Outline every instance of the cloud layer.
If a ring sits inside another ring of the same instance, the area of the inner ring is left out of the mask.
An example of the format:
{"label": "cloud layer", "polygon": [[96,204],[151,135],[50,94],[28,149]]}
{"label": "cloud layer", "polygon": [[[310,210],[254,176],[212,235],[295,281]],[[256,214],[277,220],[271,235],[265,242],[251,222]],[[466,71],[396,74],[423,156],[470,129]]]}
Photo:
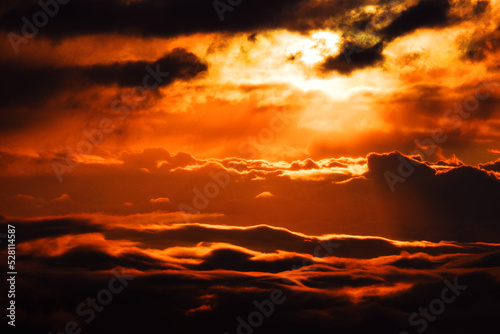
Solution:
{"label": "cloud layer", "polygon": [[[499,294],[499,244],[444,242],[403,242],[382,238],[335,235],[320,238],[266,226],[240,227],[222,227],[194,224],[163,224],[161,219],[144,220],[94,216],[86,218],[68,217],[63,219],[3,220],[2,225],[15,223],[17,234],[24,237],[18,245],[19,271],[24,273],[18,283],[18,322],[25,331],[61,331],[67,322],[74,321],[81,329],[98,333],[112,332],[133,333],[139,330],[147,332],[161,326],[167,330],[193,332],[208,328],[214,333],[236,332],[238,316],[245,319],[255,308],[253,302],[267,300],[272,290],[279,289],[283,301],[257,330],[263,333],[275,333],[279,328],[295,333],[303,327],[314,331],[331,330],[361,333],[369,329],[387,332],[411,331],[417,329],[407,321],[410,315],[439,297],[448,280],[466,288],[436,321],[427,323],[429,333],[468,333],[473,329],[486,328],[494,322],[495,302]],[[99,296],[115,275],[112,271],[135,277],[104,307],[90,323],[90,315],[76,308],[89,297]],[[467,319],[472,315],[479,321],[474,324]]]}
{"label": "cloud layer", "polygon": [[[2,212],[9,216],[37,216],[96,213],[119,215],[159,213],[168,214],[172,222],[191,221],[245,226],[260,223],[316,234],[337,233],[375,235],[400,239],[438,241],[443,240],[500,242],[497,201],[500,191],[498,175],[488,164],[475,167],[451,161],[425,162],[418,156],[406,156],[396,152],[381,154],[372,153],[365,158],[344,158],[273,163],[267,161],[236,158],[216,159],[198,159],[187,154],[172,154],[162,149],[151,149],[143,152],[127,153],[100,159],[76,155],[67,156],[47,152],[45,157],[14,156],[4,153],[2,161]],[[44,186],[34,189],[29,184],[33,182]],[[58,171],[63,181],[58,183]]]}

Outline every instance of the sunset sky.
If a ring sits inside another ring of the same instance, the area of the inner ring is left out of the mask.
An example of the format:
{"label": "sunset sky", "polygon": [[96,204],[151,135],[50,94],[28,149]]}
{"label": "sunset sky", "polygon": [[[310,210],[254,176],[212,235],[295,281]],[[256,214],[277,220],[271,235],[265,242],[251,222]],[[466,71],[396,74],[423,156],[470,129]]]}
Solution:
{"label": "sunset sky", "polygon": [[[208,333],[237,333],[237,316],[244,317],[275,288],[285,292],[286,300],[254,333],[299,333],[312,332],[365,333],[371,327],[378,333],[422,333],[407,319],[421,306],[427,306],[454,277],[467,283],[469,289],[421,332],[446,334],[482,332],[497,314],[500,285],[500,0],[491,0],[83,0],[7,0],[0,7],[0,235],[9,223],[17,227],[16,245],[19,268],[17,310],[19,333],[63,332],[68,321],[74,321],[84,333],[148,333],[161,324],[170,333],[196,333],[209,327]],[[91,324],[74,314],[76,305],[104,288],[117,267],[136,277]],[[474,325],[452,319],[480,316],[483,321]],[[317,255],[318,242],[327,254]]]}

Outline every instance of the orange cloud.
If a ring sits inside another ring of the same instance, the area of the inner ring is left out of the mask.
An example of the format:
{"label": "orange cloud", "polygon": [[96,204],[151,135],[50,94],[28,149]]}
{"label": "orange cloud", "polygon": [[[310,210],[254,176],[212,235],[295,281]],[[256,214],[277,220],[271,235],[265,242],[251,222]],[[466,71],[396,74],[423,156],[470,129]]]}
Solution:
{"label": "orange cloud", "polygon": [[273,197],[275,196],[271,193],[267,191],[265,192],[263,192],[255,196],[255,198],[266,198]]}

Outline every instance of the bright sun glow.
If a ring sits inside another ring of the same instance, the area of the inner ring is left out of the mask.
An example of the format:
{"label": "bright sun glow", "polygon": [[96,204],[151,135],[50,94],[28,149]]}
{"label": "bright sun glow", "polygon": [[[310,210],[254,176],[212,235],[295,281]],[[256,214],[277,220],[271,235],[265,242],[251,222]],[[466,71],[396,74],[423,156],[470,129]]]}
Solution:
{"label": "bright sun glow", "polygon": [[292,45],[289,51],[294,56],[307,65],[311,65],[319,62],[327,56],[337,54],[339,49],[340,35],[327,31],[317,31],[312,33],[310,37],[298,37],[297,41]]}

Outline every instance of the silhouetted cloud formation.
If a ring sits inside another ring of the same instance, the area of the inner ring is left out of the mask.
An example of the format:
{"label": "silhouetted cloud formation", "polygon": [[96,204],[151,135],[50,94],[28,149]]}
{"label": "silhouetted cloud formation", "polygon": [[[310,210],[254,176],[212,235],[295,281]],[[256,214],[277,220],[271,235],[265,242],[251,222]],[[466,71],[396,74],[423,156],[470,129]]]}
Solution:
{"label": "silhouetted cloud formation", "polygon": [[[447,280],[463,287],[454,302],[446,305],[446,312],[427,325],[431,333],[467,333],[493,325],[500,289],[496,269],[499,265],[499,244],[447,242],[402,242],[383,238],[336,235],[321,238],[270,227],[223,227],[194,224],[167,225],[156,233],[142,223],[124,217],[106,221],[96,217],[83,220],[68,217],[64,220],[2,220],[1,225],[16,223],[20,235],[35,223],[40,225],[40,235],[18,243],[19,271],[23,273],[16,284],[18,328],[25,333],[51,332],[64,330],[66,322],[73,321],[84,330],[94,333],[127,333],[148,332],[161,326],[169,331],[194,333],[209,328],[213,333],[236,332],[238,316],[244,319],[255,309],[254,303],[268,299],[271,291],[279,288],[284,299],[257,329],[263,333],[275,333],[280,330],[298,334],[305,328],[312,332],[331,331],[362,333],[372,330],[379,332],[396,332],[414,329],[408,321],[410,315],[440,297]],[[119,294],[114,295],[110,303],[104,304],[100,291],[108,287],[110,280],[121,276],[134,276]],[[88,322],[89,314],[78,307],[96,295],[96,318]],[[63,221],[66,225],[80,228],[61,230]],[[123,220],[127,221],[126,228],[116,226]],[[472,313],[477,321],[472,323],[467,319]],[[120,231],[120,239],[111,238]]]}
{"label": "silhouetted cloud formation", "polygon": [[500,226],[497,218],[500,214],[500,208],[495,203],[495,199],[500,197],[500,180],[495,176],[483,170],[468,166],[459,166],[446,171],[438,172],[427,164],[403,155],[398,152],[388,154],[372,154],[368,156],[368,171],[366,176],[377,181],[395,203],[405,201],[401,198],[411,199],[415,198],[413,204],[416,208],[423,206],[434,216],[434,220],[421,222],[419,226],[408,224],[409,234],[413,233],[412,238],[425,238],[430,241],[438,239],[472,241],[476,239],[481,240],[497,241],[500,234]]}
{"label": "silhouetted cloud formation", "polygon": [[[167,85],[176,80],[189,80],[208,69],[207,64],[201,60],[195,55],[183,49],[175,49],[154,62],[139,61],[119,62],[104,65],[48,67],[25,66],[19,63],[0,63],[0,74],[4,79],[0,87],[0,107],[14,106],[19,105],[31,107],[36,106],[39,102],[52,98],[57,93],[71,89],[82,89],[94,85],[101,85],[105,86],[116,85],[120,87],[133,87],[137,86],[152,89]],[[7,118],[2,122],[3,126],[12,127],[13,115],[9,116],[7,113],[8,109],[0,109],[5,111],[3,117]],[[15,115],[17,120],[22,121],[22,117]],[[23,98],[29,94],[29,99]]]}

